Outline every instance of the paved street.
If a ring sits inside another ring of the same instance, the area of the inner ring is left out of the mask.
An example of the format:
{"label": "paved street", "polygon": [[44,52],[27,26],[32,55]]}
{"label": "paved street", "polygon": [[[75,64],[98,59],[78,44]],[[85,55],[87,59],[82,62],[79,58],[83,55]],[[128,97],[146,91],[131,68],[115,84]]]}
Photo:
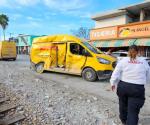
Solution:
{"label": "paved street", "polygon": [[[111,92],[110,89],[109,80],[106,80],[94,82],[88,82],[82,79],[81,77],[77,76],[63,74],[50,72],[45,72],[42,74],[38,74],[30,69],[30,64],[28,56],[18,56],[17,61],[0,61],[0,87],[2,88],[4,87],[13,93],[20,98],[19,103],[25,107],[28,114],[28,120],[26,121],[28,124],[45,125],[45,124],[50,125],[62,124],[63,125],[101,125],[105,123],[109,125],[113,125],[114,122],[119,125],[120,121],[118,119],[118,101],[115,92]],[[142,125],[149,125],[150,119],[150,107],[149,109],[150,101],[150,91],[147,91],[150,89],[150,85],[146,85],[146,97],[147,99],[144,107],[141,112],[140,119]]]}

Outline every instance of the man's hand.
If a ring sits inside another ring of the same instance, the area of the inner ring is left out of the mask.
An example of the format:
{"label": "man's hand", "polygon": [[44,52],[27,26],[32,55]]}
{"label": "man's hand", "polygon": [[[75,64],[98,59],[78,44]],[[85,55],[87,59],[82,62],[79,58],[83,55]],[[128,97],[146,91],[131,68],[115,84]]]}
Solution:
{"label": "man's hand", "polygon": [[112,91],[115,91],[116,88],[115,85],[112,85],[111,87]]}

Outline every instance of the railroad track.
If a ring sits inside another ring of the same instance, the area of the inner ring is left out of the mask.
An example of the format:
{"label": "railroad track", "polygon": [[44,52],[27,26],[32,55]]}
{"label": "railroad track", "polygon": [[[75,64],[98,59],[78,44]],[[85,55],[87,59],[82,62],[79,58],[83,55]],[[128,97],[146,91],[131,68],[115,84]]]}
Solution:
{"label": "railroad track", "polygon": [[[15,112],[15,110],[20,106],[17,104],[13,103],[9,101],[11,99],[8,97],[0,97],[0,125],[14,125],[12,124],[18,123],[25,119],[25,115],[20,113]],[[12,111],[13,109],[14,113],[11,114],[11,115],[8,113]]]}

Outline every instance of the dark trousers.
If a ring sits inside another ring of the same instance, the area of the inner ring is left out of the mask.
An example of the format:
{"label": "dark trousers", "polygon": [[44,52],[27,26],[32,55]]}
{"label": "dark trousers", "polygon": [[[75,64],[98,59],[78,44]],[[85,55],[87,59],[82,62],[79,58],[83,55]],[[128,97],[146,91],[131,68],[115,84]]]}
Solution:
{"label": "dark trousers", "polygon": [[119,106],[120,118],[123,124],[128,125],[138,125],[138,123],[139,117],[138,117],[140,110],[144,104],[145,100],[145,90],[144,85],[140,85],[128,83],[126,82],[120,81],[118,85],[117,92],[118,98],[119,96]]}

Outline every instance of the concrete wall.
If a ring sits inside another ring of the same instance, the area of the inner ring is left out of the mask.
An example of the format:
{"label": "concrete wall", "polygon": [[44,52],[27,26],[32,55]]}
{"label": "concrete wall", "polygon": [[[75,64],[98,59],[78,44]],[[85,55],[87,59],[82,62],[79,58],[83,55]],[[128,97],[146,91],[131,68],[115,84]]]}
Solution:
{"label": "concrete wall", "polygon": [[126,24],[126,15],[122,15],[122,16],[115,17],[101,20],[95,22],[95,28],[99,28],[113,26],[119,25]]}
{"label": "concrete wall", "polygon": [[132,18],[131,18],[127,15],[123,15],[119,16],[111,18],[100,20],[95,22],[95,28],[109,27],[110,26],[122,25],[130,23],[133,21]]}

